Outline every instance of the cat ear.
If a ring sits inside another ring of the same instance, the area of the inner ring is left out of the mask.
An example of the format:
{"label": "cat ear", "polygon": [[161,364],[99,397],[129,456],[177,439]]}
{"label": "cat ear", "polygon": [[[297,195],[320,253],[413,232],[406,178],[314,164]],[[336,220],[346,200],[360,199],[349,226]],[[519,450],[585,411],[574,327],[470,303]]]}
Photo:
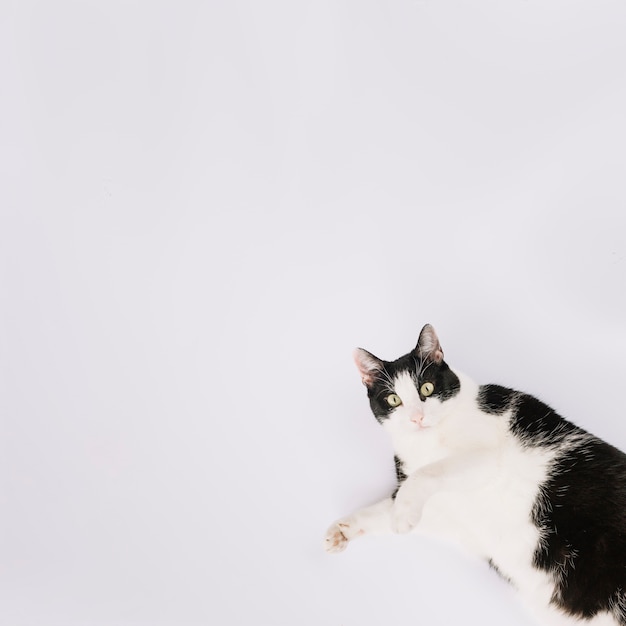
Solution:
{"label": "cat ear", "polygon": [[426,324],[421,331],[415,351],[420,358],[437,363],[438,364],[442,362],[444,357],[443,351],[436,333],[434,329],[430,324]]}
{"label": "cat ear", "polygon": [[383,369],[383,362],[379,359],[364,349],[358,348],[354,351],[353,355],[356,365],[361,375],[363,384],[367,386],[371,386],[379,372]]}

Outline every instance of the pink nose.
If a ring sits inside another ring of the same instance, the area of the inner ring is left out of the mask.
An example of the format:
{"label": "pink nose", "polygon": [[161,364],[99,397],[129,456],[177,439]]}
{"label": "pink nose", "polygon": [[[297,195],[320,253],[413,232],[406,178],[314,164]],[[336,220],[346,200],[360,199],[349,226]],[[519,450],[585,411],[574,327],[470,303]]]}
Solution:
{"label": "pink nose", "polygon": [[424,417],[423,413],[415,413],[411,418],[411,422],[412,422],[418,425],[422,425],[424,418]]}

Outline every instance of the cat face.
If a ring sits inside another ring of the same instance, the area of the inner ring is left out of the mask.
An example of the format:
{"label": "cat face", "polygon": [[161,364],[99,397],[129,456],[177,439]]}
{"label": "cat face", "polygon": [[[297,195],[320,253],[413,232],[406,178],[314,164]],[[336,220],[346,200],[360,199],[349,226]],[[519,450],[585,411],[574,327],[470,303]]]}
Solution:
{"label": "cat face", "polygon": [[355,361],[363,382],[367,388],[370,405],[375,417],[380,423],[405,432],[417,432],[437,426],[445,416],[445,402],[457,394],[460,389],[459,379],[450,369],[443,359],[443,352],[436,334],[432,326],[426,325],[422,330],[416,347],[413,351],[392,362],[383,361],[363,349],[357,349],[354,354]]}

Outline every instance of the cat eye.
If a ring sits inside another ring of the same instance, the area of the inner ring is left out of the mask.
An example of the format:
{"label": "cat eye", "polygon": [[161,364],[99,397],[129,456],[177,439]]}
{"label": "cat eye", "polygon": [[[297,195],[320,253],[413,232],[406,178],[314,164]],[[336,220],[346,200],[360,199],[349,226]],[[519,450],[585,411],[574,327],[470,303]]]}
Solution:
{"label": "cat eye", "polygon": [[389,405],[394,408],[402,404],[402,402],[399,396],[395,394],[390,394],[392,395],[387,396],[386,400]]}
{"label": "cat eye", "polygon": [[434,387],[433,383],[429,382],[424,382],[426,383],[423,383],[420,389],[422,396],[427,397],[431,395],[434,391]]}

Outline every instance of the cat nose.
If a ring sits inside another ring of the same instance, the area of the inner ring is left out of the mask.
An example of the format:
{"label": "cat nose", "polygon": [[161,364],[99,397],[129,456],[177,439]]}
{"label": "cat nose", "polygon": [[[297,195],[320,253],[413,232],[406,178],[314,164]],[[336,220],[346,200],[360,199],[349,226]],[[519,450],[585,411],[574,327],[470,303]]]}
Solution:
{"label": "cat nose", "polygon": [[423,413],[419,412],[421,413],[414,413],[411,418],[411,422],[412,422],[418,425],[421,425],[423,421],[424,417]]}

